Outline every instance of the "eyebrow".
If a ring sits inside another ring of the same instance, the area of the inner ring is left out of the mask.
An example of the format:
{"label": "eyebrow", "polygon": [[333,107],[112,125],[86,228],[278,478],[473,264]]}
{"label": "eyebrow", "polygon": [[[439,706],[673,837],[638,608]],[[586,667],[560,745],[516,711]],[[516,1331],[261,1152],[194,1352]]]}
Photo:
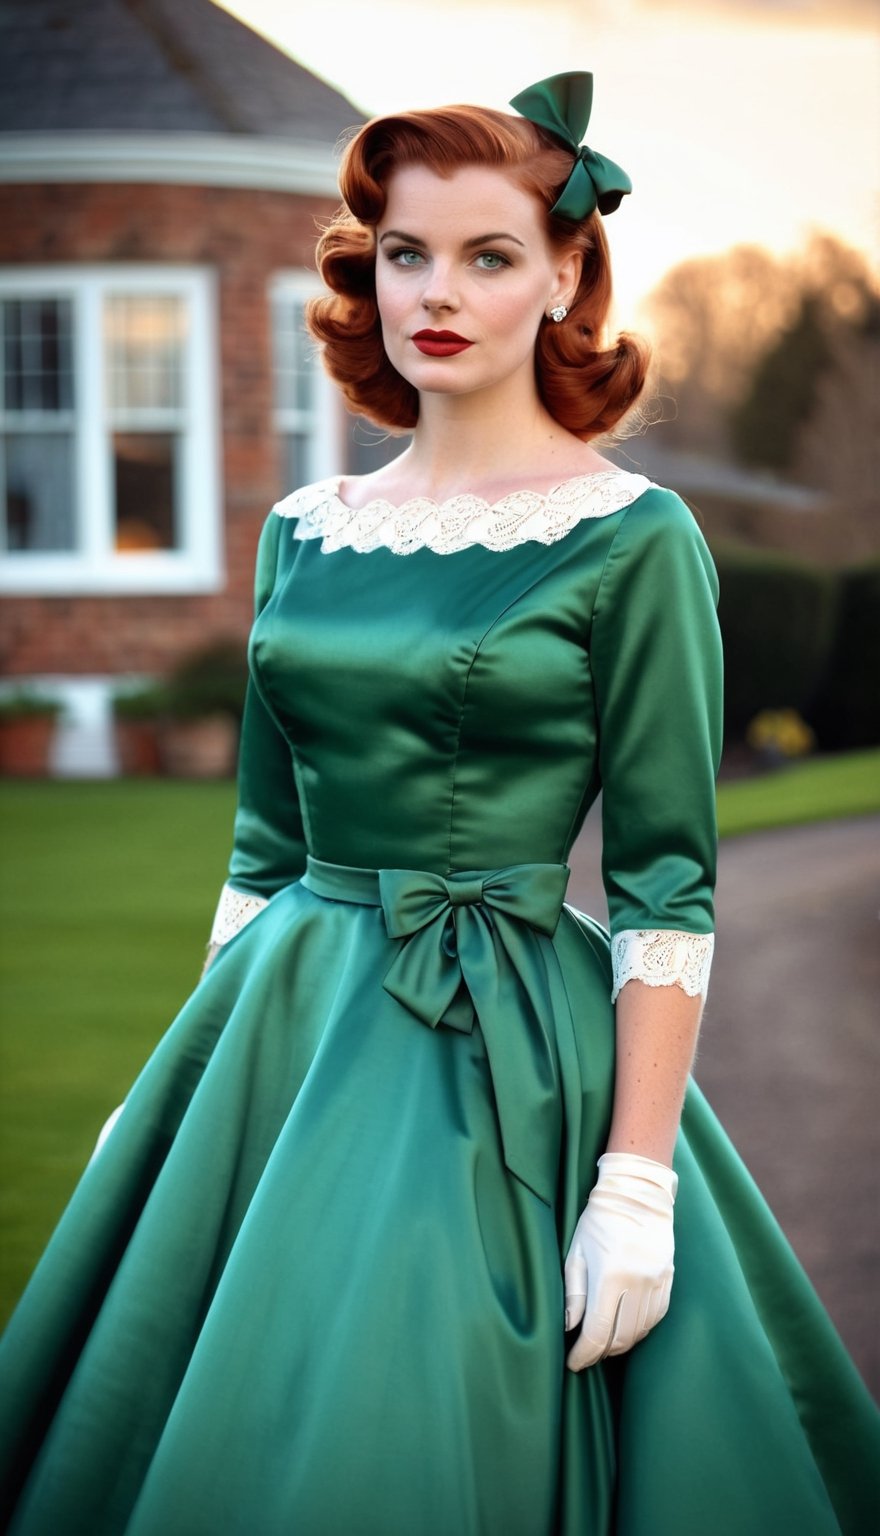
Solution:
{"label": "eyebrow", "polygon": [[[464,241],[464,248],[469,249],[500,241],[508,241],[524,248],[524,242],[511,234],[504,232],[492,232]],[[380,237],[380,244],[389,239],[394,239],[402,241],[411,246],[426,248],[426,243],[418,237],[399,230],[388,230]]]}

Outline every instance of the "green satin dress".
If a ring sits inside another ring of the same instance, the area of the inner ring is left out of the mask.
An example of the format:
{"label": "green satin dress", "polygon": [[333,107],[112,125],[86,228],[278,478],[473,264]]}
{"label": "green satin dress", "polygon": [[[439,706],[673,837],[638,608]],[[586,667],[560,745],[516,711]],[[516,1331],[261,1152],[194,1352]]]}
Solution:
{"label": "green satin dress", "polygon": [[575,1375],[564,1369],[562,1261],[607,1135],[615,1057],[609,936],[564,903],[567,854],[591,803],[603,788],[604,870],[613,930],[711,931],[721,676],[714,569],[694,519],[673,493],[650,487],[620,511],[580,518],[562,537],[501,548],[358,550],[295,536],[293,519],[272,513],[261,542],[231,886],[269,902],[223,949],[134,1084],[119,1121],[85,1173],[9,1328],[2,1356],[5,1479],[14,1536],[710,1536],[866,1536],[875,1526],[880,1437],[869,1398],[786,1242],[696,1087],[690,1089],[677,1151],[676,1275],[668,1317],[632,1352]]}

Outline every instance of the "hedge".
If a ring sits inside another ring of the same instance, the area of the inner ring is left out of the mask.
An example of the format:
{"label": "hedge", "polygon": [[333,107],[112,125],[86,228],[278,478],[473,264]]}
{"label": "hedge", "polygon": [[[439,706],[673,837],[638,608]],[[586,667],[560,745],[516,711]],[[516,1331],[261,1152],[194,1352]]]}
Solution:
{"label": "hedge", "polygon": [[728,738],[741,738],[750,720],[761,710],[792,708],[808,719],[821,681],[828,676],[837,615],[839,576],[833,571],[819,569],[780,553],[724,546],[714,551],[721,589],[719,612],[725,654],[725,733]]}
{"label": "hedge", "polygon": [[826,666],[808,708],[810,720],[824,749],[835,750],[864,747],[880,743],[880,559],[840,572],[836,622]]}

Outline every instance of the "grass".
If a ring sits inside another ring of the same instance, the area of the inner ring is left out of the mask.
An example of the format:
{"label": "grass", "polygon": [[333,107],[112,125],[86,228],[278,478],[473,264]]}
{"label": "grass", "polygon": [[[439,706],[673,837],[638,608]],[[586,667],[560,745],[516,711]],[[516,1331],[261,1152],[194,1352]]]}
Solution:
{"label": "grass", "polygon": [[[0,1072],[0,1321],[10,1311],[91,1150],[96,1132],[128,1086],[196,981],[213,909],[225,870],[234,805],[233,785],[153,781],[104,783],[12,783],[0,787],[0,835],[4,852],[0,883],[0,978],[3,1003]],[[719,822],[724,836],[801,821],[880,811],[880,750],[808,762],[719,788]]]}
{"label": "grass", "polygon": [[0,789],[0,836],[4,853],[0,878],[0,980],[3,1018],[0,1057],[0,1319],[8,1313],[86,1162],[98,1127],[125,1094],[132,1079],[195,983],[227,858],[234,799],[232,785],[119,781],[111,783],[8,783]]}
{"label": "grass", "polygon": [[880,748],[853,753],[806,760],[762,775],[720,785],[718,791],[718,821],[721,837],[728,837],[775,827],[880,812]]}

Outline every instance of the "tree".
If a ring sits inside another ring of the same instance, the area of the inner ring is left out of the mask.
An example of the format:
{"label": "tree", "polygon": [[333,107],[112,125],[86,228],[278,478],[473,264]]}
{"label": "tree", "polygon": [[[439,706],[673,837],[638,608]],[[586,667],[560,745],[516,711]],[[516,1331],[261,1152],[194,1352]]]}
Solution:
{"label": "tree", "polygon": [[742,396],[760,357],[795,316],[799,299],[789,270],[762,248],[741,245],[715,257],[693,259],[675,267],[664,277],[647,301],[647,311],[657,342],[661,394],[671,394],[677,406],[677,417],[664,431],[667,441],[676,440],[679,445],[722,454],[728,446],[727,414]]}
{"label": "tree", "polygon": [[675,416],[663,401],[665,443],[775,470],[855,502],[866,502],[876,484],[880,366],[880,286],[865,257],[828,234],[816,233],[802,251],[783,260],[756,246],[738,246],[717,256],[689,260],[668,272],[646,303],[657,341],[660,397],[672,396]]}
{"label": "tree", "polygon": [[744,395],[730,410],[731,442],[736,458],[746,464],[766,467],[779,472],[790,471],[795,459],[800,433],[816,406],[821,375],[829,366],[832,355],[818,300],[814,295],[806,295],[792,324],[786,328],[758,361]]}
{"label": "tree", "polygon": [[876,524],[877,489],[880,484],[880,300],[859,327],[838,328],[830,338],[831,361],[818,380],[814,406],[798,438],[793,471],[794,479],[825,491],[852,510],[866,529]]}
{"label": "tree", "polygon": [[801,297],[798,314],[762,355],[741,398],[730,412],[731,442],[737,456],[745,463],[763,466],[855,502],[869,499],[878,482],[878,402],[880,379],[880,290],[864,258],[828,236],[815,236],[799,260],[797,271]]}

